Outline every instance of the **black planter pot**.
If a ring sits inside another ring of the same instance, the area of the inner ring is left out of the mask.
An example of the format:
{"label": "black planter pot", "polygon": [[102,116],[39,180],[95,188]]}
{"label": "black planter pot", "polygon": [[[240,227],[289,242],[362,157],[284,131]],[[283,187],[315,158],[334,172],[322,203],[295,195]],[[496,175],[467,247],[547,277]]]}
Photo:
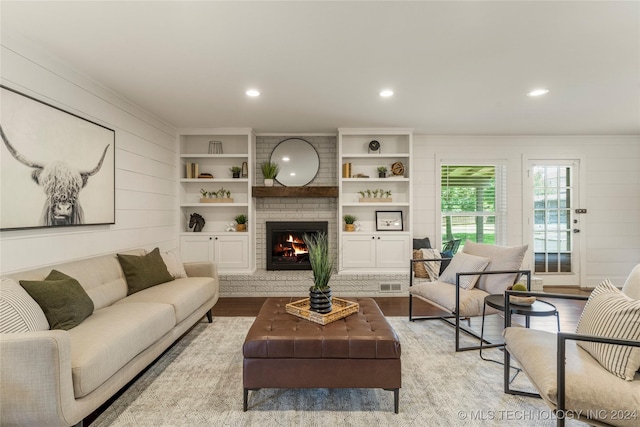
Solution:
{"label": "black planter pot", "polygon": [[329,287],[323,290],[315,290],[311,287],[309,293],[310,303],[310,310],[318,313],[325,314],[331,312],[332,308],[331,288]]}

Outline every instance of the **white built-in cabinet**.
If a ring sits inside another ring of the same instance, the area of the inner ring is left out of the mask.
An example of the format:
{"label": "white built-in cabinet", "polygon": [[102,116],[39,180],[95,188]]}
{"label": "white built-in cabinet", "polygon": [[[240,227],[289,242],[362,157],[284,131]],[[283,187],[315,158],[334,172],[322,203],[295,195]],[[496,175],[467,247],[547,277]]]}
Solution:
{"label": "white built-in cabinet", "polygon": [[[250,128],[216,128],[214,129],[182,129],[178,130],[179,138],[180,160],[179,169],[180,223],[183,230],[180,234],[180,250],[184,262],[211,261],[216,262],[219,273],[249,273],[255,269],[255,210],[251,193],[251,186],[254,181],[255,135]],[[194,232],[188,226],[190,217],[194,212],[206,219],[202,232]],[[235,224],[234,218],[241,213],[247,216],[247,232],[231,231]],[[234,179],[230,168],[236,165],[245,171],[245,175]],[[201,190],[212,193],[218,193],[217,196],[207,197],[208,201],[203,200]],[[204,173],[213,175],[212,179],[197,176]],[[190,171],[197,171],[197,175],[191,176]]]}
{"label": "white built-in cabinet", "polygon": [[[352,273],[375,272],[381,273],[406,272],[412,249],[412,157],[413,133],[411,129],[386,128],[382,129],[340,128],[338,132],[338,174],[339,192],[338,215],[339,226],[338,239],[340,243],[339,273]],[[376,225],[377,211],[380,217],[389,211],[402,214],[402,230],[381,230],[386,224]],[[348,214],[356,216],[357,231],[345,231],[343,217]],[[401,164],[404,169],[403,173],[394,175],[391,171],[393,164]],[[382,166],[388,168],[387,177],[379,177],[377,169]],[[371,141],[379,141],[379,150],[373,150],[369,148]]]}

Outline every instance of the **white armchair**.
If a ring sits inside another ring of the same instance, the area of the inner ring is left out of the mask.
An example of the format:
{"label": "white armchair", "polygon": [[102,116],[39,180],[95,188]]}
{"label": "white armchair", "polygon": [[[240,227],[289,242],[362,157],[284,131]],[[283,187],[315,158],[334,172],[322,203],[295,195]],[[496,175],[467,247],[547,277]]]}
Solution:
{"label": "white armchair", "polygon": [[[510,310],[506,310],[504,335],[506,347],[504,358],[504,393],[541,397],[556,413],[558,426],[564,426],[566,418],[579,419],[593,425],[614,426],[640,426],[640,373],[636,371],[640,366],[640,300],[630,297],[640,295],[640,264],[630,274],[621,293],[607,281],[599,285],[589,296],[530,293],[526,294],[548,298],[575,299],[589,299],[580,319],[576,333],[561,332],[557,334],[549,332],[510,326]],[[509,375],[512,357],[528,377],[538,393],[511,389]],[[510,291],[505,294],[505,304],[507,304]]]}

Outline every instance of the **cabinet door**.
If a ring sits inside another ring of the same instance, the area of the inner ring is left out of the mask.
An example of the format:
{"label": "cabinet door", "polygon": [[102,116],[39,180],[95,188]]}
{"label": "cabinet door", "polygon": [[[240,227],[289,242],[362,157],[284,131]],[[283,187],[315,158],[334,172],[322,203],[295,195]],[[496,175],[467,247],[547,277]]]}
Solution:
{"label": "cabinet door", "polygon": [[342,247],[341,251],[342,257],[342,269],[355,268],[372,268],[376,266],[376,259],[375,240],[373,235],[367,235],[351,233],[344,233],[342,241]]}
{"label": "cabinet door", "polygon": [[409,251],[410,243],[409,235],[378,235],[376,238],[376,267],[384,269],[398,269],[408,268],[409,259],[411,258],[410,249]]}
{"label": "cabinet door", "polygon": [[249,256],[248,249],[249,236],[245,233],[242,235],[224,235],[215,237],[215,261],[220,271],[239,270],[245,270],[249,268]]}
{"label": "cabinet door", "polygon": [[210,235],[195,234],[192,236],[181,236],[180,241],[180,249],[183,262],[199,262],[214,261],[214,256],[213,237]]}

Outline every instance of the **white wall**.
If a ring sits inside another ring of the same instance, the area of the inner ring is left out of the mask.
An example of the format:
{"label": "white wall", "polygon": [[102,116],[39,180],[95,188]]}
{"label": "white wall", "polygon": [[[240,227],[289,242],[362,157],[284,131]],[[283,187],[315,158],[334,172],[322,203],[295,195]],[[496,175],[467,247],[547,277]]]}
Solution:
{"label": "white wall", "polygon": [[[581,267],[581,286],[593,287],[606,278],[610,278],[614,284],[621,286],[631,269],[640,262],[640,136],[559,136],[529,137],[507,136],[492,137],[442,136],[414,136],[414,237],[430,237],[434,246],[441,244],[439,224],[439,211],[436,205],[438,170],[441,159],[464,161],[498,161],[507,165],[507,199],[508,205],[507,224],[507,245],[519,245],[525,240],[523,224],[523,170],[527,167],[529,159],[580,159],[581,184],[580,195],[580,207],[588,209],[588,214],[580,216]],[[532,268],[531,260],[525,260],[528,264],[525,268]]]}
{"label": "white wall", "polygon": [[[79,75],[34,46],[14,35],[2,34],[1,53],[1,84],[115,130],[116,185],[116,225],[22,230],[0,232],[0,270],[2,274],[40,266],[138,247],[170,249],[177,246],[177,172],[176,135],[173,128],[114,94],[84,76]],[[4,146],[0,153],[9,155]]]}

